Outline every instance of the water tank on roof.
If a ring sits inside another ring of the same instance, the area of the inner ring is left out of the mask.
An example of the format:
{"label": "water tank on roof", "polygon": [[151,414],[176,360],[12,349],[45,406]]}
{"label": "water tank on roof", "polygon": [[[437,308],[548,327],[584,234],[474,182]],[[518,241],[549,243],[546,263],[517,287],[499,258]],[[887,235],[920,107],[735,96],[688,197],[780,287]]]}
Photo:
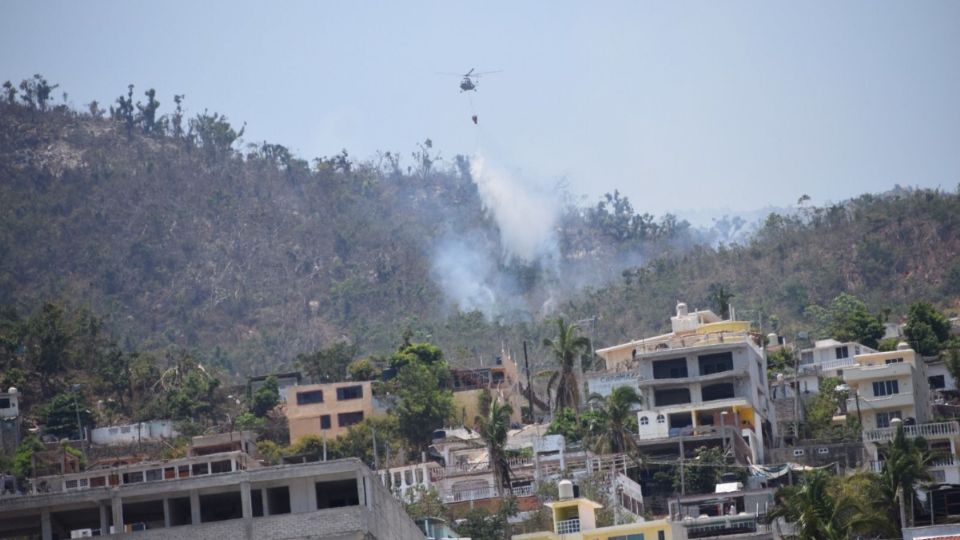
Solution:
{"label": "water tank on roof", "polygon": [[9,387],[8,392],[8,393],[13,394],[17,394],[18,391],[16,387]]}
{"label": "water tank on roof", "polygon": [[572,481],[564,479],[558,483],[559,499],[562,500],[570,499],[574,498],[574,491]]}
{"label": "water tank on roof", "polygon": [[686,316],[688,313],[688,307],[686,303],[682,302],[678,302],[676,308],[677,312],[677,316]]}

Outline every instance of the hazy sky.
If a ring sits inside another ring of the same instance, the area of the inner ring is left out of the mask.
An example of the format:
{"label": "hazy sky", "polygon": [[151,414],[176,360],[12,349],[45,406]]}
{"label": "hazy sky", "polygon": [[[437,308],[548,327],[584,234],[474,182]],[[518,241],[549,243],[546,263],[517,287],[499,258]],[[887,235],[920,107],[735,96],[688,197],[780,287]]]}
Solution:
{"label": "hazy sky", "polygon": [[[184,93],[189,111],[215,110],[247,125],[246,142],[267,140],[289,146],[307,159],[345,149],[357,157],[371,157],[377,149],[410,152],[417,141],[430,137],[445,157],[481,151],[516,174],[519,180],[566,181],[573,192],[594,197],[619,187],[639,210],[654,212],[709,208],[754,209],[768,204],[789,205],[805,192],[818,203],[891,188],[895,183],[955,189],[960,181],[960,2],[552,2],[230,2],[75,2],[0,2],[0,80],[20,79],[40,72],[63,87],[76,107],[95,99],[108,104],[134,82],[139,97],[149,86],[158,89],[163,111],[170,111],[173,93]],[[458,90],[459,79],[435,74],[471,69],[503,71],[483,79],[472,101]],[[472,109],[480,117],[478,128],[469,121]]]}

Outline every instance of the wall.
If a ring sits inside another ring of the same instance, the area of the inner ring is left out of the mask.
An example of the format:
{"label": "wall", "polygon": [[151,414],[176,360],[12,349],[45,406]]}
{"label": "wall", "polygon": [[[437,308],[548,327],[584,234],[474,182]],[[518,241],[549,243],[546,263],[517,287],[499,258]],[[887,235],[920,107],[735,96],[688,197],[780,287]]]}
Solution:
{"label": "wall", "polygon": [[178,433],[174,428],[174,422],[167,420],[150,421],[137,424],[119,425],[92,429],[90,435],[92,443],[105,445],[130,443],[176,437]]}

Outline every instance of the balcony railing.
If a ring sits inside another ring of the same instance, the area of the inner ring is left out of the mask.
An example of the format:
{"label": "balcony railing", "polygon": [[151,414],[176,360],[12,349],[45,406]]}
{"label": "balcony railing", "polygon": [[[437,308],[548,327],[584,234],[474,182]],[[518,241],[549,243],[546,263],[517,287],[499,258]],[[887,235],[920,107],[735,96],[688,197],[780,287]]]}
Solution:
{"label": "balcony railing", "polygon": [[[452,503],[474,501],[486,499],[498,498],[501,496],[494,487],[487,487],[456,491],[450,494],[444,496],[444,503]],[[504,496],[510,494],[516,497],[527,497],[535,495],[534,486],[529,485],[527,486],[518,486],[505,490]]]}
{"label": "balcony railing", "polygon": [[[461,464],[457,465],[451,465],[443,468],[437,467],[430,469],[430,477],[431,481],[439,481],[446,477],[470,475],[483,473],[491,470],[490,465],[488,461]],[[533,465],[533,459],[529,457],[516,457],[507,459],[511,469],[528,467]]]}
{"label": "balcony railing", "polygon": [[580,522],[579,518],[570,519],[556,522],[556,534],[567,534],[576,533],[580,532]]}
{"label": "balcony railing", "polygon": [[[942,438],[960,435],[960,424],[956,421],[950,421],[948,422],[930,423],[915,425],[903,426],[905,435],[910,438],[922,437],[926,439],[935,438]],[[863,437],[866,442],[884,442],[892,440],[896,432],[895,428],[889,427],[863,431]]]}

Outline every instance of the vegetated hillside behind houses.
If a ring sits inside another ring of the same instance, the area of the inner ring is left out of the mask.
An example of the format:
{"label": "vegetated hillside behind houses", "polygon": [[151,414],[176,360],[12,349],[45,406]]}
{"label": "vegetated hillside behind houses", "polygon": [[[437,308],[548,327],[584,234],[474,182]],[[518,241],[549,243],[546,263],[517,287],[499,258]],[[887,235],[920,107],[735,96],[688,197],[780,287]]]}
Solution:
{"label": "vegetated hillside behind houses", "polygon": [[[504,226],[479,189],[467,157],[443,160],[427,140],[408,158],[385,152],[368,161],[353,160],[346,152],[308,162],[269,142],[241,147],[240,134],[222,115],[203,113],[187,121],[179,110],[159,117],[155,106],[132,111],[132,92],[112,118],[65,108],[3,103],[0,113],[0,302],[27,312],[50,300],[88,307],[108,320],[110,330],[132,347],[157,350],[173,346],[195,349],[238,375],[289,366],[293,357],[344,338],[356,342],[365,354],[393,350],[407,329],[440,344],[454,360],[496,354],[502,342],[516,350],[524,337],[536,345],[550,331],[545,318],[559,313],[575,321],[598,315],[596,325],[585,323],[600,346],[661,330],[678,299],[706,307],[711,286],[721,284],[734,293],[739,315],[776,315],[786,328],[802,326],[805,305],[826,302],[844,290],[861,297],[876,311],[890,307],[895,318],[912,301],[925,298],[954,309],[960,288],[960,202],[956,193],[906,191],[895,195],[867,196],[827,208],[803,208],[794,216],[772,215],[746,245],[707,247],[711,240],[729,234],[729,222],[705,234],[670,215],[659,220],[638,212],[616,192],[589,209],[566,204],[552,226],[556,250],[527,258],[506,252]],[[470,250],[444,252],[453,239]]]}

